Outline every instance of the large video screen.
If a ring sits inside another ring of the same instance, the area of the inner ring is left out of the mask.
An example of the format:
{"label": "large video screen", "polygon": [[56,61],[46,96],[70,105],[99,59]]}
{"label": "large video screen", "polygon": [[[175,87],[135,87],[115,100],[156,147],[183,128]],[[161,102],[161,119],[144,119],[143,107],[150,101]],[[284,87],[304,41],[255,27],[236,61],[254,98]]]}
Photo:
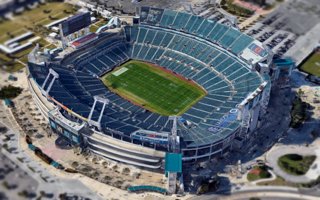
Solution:
{"label": "large video screen", "polygon": [[88,12],[86,13],[82,13],[69,18],[66,21],[62,22],[62,31],[64,36],[70,35],[71,34],[88,26],[91,24],[91,20],[90,13]]}

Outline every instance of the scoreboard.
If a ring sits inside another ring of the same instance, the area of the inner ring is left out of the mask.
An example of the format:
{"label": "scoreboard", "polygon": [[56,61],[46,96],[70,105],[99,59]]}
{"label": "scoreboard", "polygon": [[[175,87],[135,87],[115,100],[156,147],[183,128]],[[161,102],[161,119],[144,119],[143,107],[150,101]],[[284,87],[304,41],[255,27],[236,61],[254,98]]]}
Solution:
{"label": "scoreboard", "polygon": [[91,17],[89,12],[85,12],[87,13],[82,13],[71,17],[66,20],[67,21],[62,22],[61,27],[62,25],[62,32],[64,36],[70,35],[71,34],[84,28],[89,26],[91,23]]}

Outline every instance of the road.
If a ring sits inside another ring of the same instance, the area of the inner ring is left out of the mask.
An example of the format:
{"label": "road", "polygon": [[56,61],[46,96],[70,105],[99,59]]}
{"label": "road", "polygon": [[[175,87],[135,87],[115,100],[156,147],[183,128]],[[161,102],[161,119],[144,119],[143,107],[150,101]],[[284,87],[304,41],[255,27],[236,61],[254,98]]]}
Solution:
{"label": "road", "polygon": [[[10,152],[1,147],[1,152],[4,156],[12,161],[19,169],[24,171],[27,175],[33,178],[37,183],[33,189],[32,189],[36,194],[40,194],[41,191],[46,191],[46,193],[53,194],[53,199],[57,199],[60,194],[63,193],[73,194],[85,197],[89,197],[91,199],[101,199],[84,185],[79,181],[75,179],[70,179],[60,178],[55,175],[50,174],[48,170],[43,165],[43,163],[39,163],[31,158],[30,158],[28,154],[21,150],[19,143],[19,135],[11,129],[1,122],[0,121],[0,126],[8,128],[8,131],[0,137],[0,145],[8,144],[8,149],[12,149]],[[10,141],[5,141],[3,135],[10,135]],[[21,181],[17,180],[14,183],[19,185]],[[46,167],[51,167],[50,165]]]}
{"label": "road", "polygon": [[227,195],[209,194],[189,198],[189,200],[233,200],[248,199],[252,197],[258,197],[262,199],[278,199],[276,200],[296,199],[303,200],[301,199],[310,200],[319,200],[319,195],[304,194],[299,191],[299,190],[287,187],[271,187],[265,186],[267,187],[246,187],[245,189],[237,191],[232,192],[232,193]]}

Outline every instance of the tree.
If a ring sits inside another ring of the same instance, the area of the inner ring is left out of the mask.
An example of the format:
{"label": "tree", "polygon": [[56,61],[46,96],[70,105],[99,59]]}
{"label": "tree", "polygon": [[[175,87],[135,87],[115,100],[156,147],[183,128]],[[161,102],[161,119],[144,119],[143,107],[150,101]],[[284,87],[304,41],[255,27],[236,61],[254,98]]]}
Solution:
{"label": "tree", "polygon": [[0,93],[0,99],[7,99],[5,98],[9,99],[17,97],[22,91],[23,89],[19,87],[11,86],[13,85],[9,85],[7,86],[3,86],[5,87],[1,88]]}
{"label": "tree", "polygon": [[316,139],[319,135],[319,131],[318,133],[317,129],[315,129],[311,131],[311,135],[313,139]]}
{"label": "tree", "polygon": [[209,188],[208,184],[203,184],[197,189],[197,193],[198,195],[206,193],[209,191]]}
{"label": "tree", "polygon": [[116,165],[115,165],[111,168],[115,171],[119,170],[118,169],[118,166]]}
{"label": "tree", "polygon": [[122,170],[122,173],[125,175],[129,175],[130,173],[130,169],[126,167]]}
{"label": "tree", "polygon": [[299,97],[302,97],[304,95],[304,91],[301,89],[299,89],[297,93]]}
{"label": "tree", "polygon": [[8,130],[6,127],[0,127],[0,133],[6,133]]}
{"label": "tree", "polygon": [[79,165],[80,164],[76,161],[75,161],[70,165],[74,168],[77,168]]}

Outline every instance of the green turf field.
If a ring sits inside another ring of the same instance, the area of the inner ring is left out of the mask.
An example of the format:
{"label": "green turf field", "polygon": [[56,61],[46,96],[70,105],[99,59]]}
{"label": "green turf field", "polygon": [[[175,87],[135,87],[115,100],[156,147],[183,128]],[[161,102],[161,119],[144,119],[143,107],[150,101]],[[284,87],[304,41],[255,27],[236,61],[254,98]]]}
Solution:
{"label": "green turf field", "polygon": [[144,62],[132,60],[102,77],[102,80],[107,87],[114,92],[138,105],[142,106],[148,110],[167,116],[174,115],[180,115],[183,113],[195,103],[206,95],[206,91],[196,84],[181,78],[175,75],[165,71],[160,68]]}
{"label": "green turf field", "polygon": [[316,52],[315,52],[308,58],[309,59],[305,61],[300,68],[303,71],[316,76],[319,77],[320,77],[320,51]]}

